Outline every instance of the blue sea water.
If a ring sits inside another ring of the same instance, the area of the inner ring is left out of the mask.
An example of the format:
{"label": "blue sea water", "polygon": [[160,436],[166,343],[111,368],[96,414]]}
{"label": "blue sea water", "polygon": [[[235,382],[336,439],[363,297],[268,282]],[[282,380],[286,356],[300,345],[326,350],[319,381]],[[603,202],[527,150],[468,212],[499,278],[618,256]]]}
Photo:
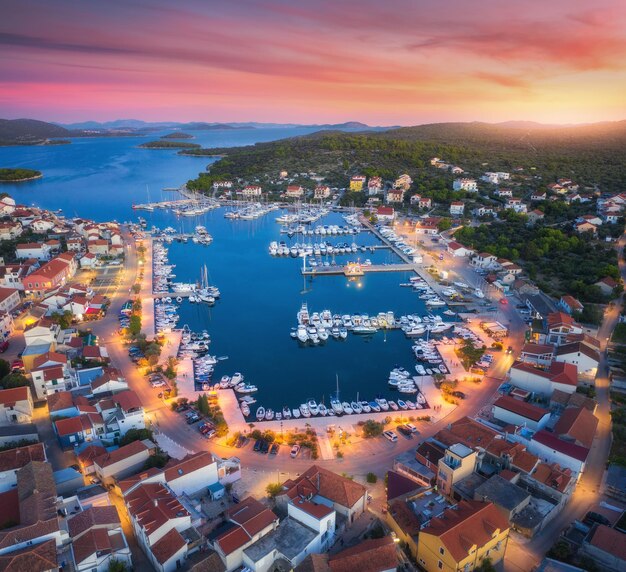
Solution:
{"label": "blue sea water", "polygon": [[[386,380],[391,368],[398,365],[414,370],[411,343],[399,332],[380,332],[373,336],[362,337],[350,334],[346,341],[329,340],[318,347],[303,347],[289,336],[302,302],[307,302],[310,312],[328,309],[337,314],[367,313],[371,315],[390,310],[397,315],[409,313],[426,314],[424,304],[411,289],[398,286],[409,279],[405,273],[367,274],[354,283],[341,276],[301,277],[301,259],[273,258],[267,253],[271,240],[289,240],[280,234],[275,212],[254,221],[232,221],[223,217],[224,210],[220,209],[199,217],[178,219],[168,211],[141,212],[148,222],[162,228],[170,225],[184,231],[192,231],[196,224],[203,224],[215,239],[209,247],[190,243],[173,243],[169,248],[170,262],[176,264],[176,281],[199,281],[202,265],[207,264],[210,281],[221,289],[222,297],[213,308],[184,301],[180,309],[180,325],[187,324],[195,331],[207,329],[212,338],[211,353],[229,358],[216,365],[216,378],[238,371],[259,388],[258,403],[277,409],[286,404],[293,408],[309,397],[328,403],[338,377],[342,400],[371,399],[378,394],[390,396]],[[133,203],[147,200],[146,185],[150,190],[152,201],[161,198],[163,187],[178,186],[206,167],[208,159],[179,156],[175,151],[145,150],[136,146],[157,136],[75,139],[71,145],[0,148],[0,165],[35,168],[44,171],[44,179],[27,183],[1,186],[19,202],[37,205],[54,210],[61,208],[67,216],[81,216],[98,220],[136,220],[137,214],[130,208]],[[302,129],[257,129],[217,132],[198,132],[196,141],[206,146],[238,145],[307,133]],[[343,255],[343,260],[371,259],[373,263],[390,263],[399,261],[389,250]],[[353,241],[360,245],[379,244],[369,232],[354,236],[325,238],[332,243]],[[344,224],[340,214],[331,214],[318,224]]]}

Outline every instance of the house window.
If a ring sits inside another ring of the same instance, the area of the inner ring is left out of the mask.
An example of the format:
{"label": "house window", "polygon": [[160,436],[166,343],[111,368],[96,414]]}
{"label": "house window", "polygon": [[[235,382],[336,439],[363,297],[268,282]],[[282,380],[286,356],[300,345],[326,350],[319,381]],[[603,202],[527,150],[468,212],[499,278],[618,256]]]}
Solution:
{"label": "house window", "polygon": [[439,569],[443,569],[443,563],[440,559],[438,562],[438,567]]}
{"label": "house window", "polygon": [[440,555],[444,555],[445,553],[445,551],[443,547],[440,547],[439,550]]}

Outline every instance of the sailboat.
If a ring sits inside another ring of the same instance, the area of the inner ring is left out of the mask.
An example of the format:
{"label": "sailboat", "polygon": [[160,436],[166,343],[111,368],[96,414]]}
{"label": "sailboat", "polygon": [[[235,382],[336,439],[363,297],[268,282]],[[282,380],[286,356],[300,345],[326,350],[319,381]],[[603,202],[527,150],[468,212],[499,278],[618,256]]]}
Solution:
{"label": "sailboat", "polygon": [[335,397],[330,399],[330,404],[334,412],[338,415],[344,412],[344,409],[339,399],[339,393],[338,374],[336,374],[336,380],[337,386],[336,393]]}
{"label": "sailboat", "polygon": [[199,300],[210,304],[214,304],[217,297],[219,297],[219,290],[215,287],[209,285],[208,280],[208,272],[206,264],[205,264],[201,273],[201,280],[200,287],[196,289],[195,293]]}

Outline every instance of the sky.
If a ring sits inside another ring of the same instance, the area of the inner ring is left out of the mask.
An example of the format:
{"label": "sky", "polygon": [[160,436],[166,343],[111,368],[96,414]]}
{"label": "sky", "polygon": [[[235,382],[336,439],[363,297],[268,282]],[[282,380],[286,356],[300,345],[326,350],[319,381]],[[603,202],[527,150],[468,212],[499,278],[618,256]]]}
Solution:
{"label": "sky", "polygon": [[0,118],[28,117],[61,122],[134,118],[150,121],[241,121],[313,123],[360,121],[373,125],[408,125],[444,121],[485,121],[532,120],[554,124],[626,119],[626,8],[623,0],[521,0],[161,0],[3,0],[0,9]]}

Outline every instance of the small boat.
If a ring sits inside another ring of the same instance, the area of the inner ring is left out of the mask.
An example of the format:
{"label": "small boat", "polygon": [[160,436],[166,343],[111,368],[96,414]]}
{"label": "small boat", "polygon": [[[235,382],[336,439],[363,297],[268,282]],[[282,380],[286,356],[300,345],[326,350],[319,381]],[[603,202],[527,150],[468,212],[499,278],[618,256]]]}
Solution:
{"label": "small boat", "polygon": [[274,417],[274,412],[271,408],[266,411],[265,418],[267,421],[271,421]]}
{"label": "small boat", "polygon": [[381,410],[386,411],[390,410],[389,409],[389,406],[387,400],[382,398],[378,398],[374,401],[380,406]]}
{"label": "small boat", "polygon": [[319,413],[319,409],[317,404],[315,400],[314,399],[310,399],[309,401],[308,399],[307,405],[311,415],[314,416],[318,414]]}
{"label": "small boat", "polygon": [[326,416],[328,415],[328,411],[327,407],[323,404],[321,404],[318,406],[319,414],[322,416]]}
{"label": "small boat", "polygon": [[293,407],[292,412],[293,417],[297,419],[300,418],[301,414],[299,409],[298,408],[294,408]]}
{"label": "small boat", "polygon": [[300,407],[300,411],[303,417],[307,418],[311,416],[311,413],[307,405],[308,404],[301,404]]}
{"label": "small boat", "polygon": [[369,405],[372,411],[376,412],[380,412],[382,410],[376,401],[371,401],[370,400]]}
{"label": "small boat", "polygon": [[256,412],[256,416],[258,421],[261,421],[265,419],[266,413],[265,408],[261,406],[261,407],[258,408]]}
{"label": "small boat", "polygon": [[407,406],[406,402],[400,399],[398,399],[397,403],[399,408],[402,410],[406,410],[408,406]]}
{"label": "small boat", "polygon": [[234,385],[239,384],[237,383],[243,382],[244,378],[244,377],[241,373],[237,372],[235,373],[234,373],[231,379],[231,383]]}
{"label": "small boat", "polygon": [[334,398],[329,401],[334,412],[338,415],[342,413],[343,413],[343,408],[341,403],[338,399]]}
{"label": "small boat", "polygon": [[409,410],[415,410],[416,408],[416,407],[415,403],[407,399],[406,404]]}
{"label": "small boat", "polygon": [[356,401],[352,401],[350,405],[352,409],[355,414],[359,414],[362,413],[363,410],[360,404],[360,402]]}
{"label": "small boat", "polygon": [[369,413],[371,412],[371,408],[368,402],[366,401],[361,401],[360,404],[363,412],[365,413]]}
{"label": "small boat", "polygon": [[291,418],[292,414],[290,409],[289,408],[285,406],[282,411],[282,417],[287,420]]}
{"label": "small boat", "polygon": [[389,407],[394,411],[398,411],[399,407],[398,408],[398,404],[391,400],[389,400],[388,403]]}
{"label": "small boat", "polygon": [[348,415],[353,413],[353,411],[349,403],[347,402],[342,402],[342,407],[345,414],[349,414]]}
{"label": "small boat", "polygon": [[246,417],[250,415],[250,409],[247,403],[241,403],[240,407],[242,414]]}

